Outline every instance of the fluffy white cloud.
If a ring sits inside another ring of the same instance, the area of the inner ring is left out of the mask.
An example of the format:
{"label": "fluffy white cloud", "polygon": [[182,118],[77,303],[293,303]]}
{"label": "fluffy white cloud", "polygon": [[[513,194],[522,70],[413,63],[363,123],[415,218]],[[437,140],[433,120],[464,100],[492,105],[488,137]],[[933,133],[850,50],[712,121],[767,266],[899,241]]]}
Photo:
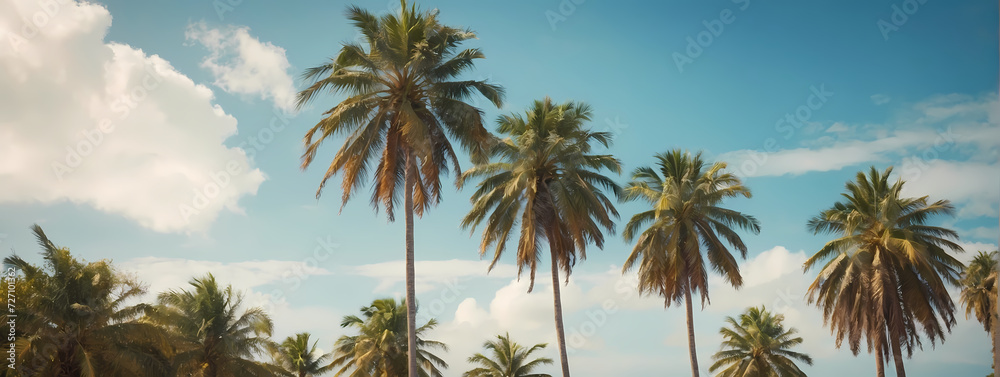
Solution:
{"label": "fluffy white cloud", "polygon": [[285,54],[285,50],[268,42],[262,42],[251,35],[248,27],[209,28],[202,22],[189,25],[186,35],[187,40],[196,41],[209,50],[210,54],[202,61],[202,66],[211,71],[215,78],[214,84],[230,93],[248,95],[257,95],[262,99],[273,101],[275,107],[289,112],[293,110],[296,92],[292,78],[288,73],[290,65]]}
{"label": "fluffy white cloud", "polygon": [[241,213],[238,201],[241,196],[255,193],[265,176],[250,166],[243,149],[226,147],[223,140],[236,133],[236,120],[213,102],[213,92],[176,71],[167,61],[130,46],[102,41],[111,23],[111,15],[100,5],[65,0],[41,3],[30,0],[9,0],[0,4],[0,91],[0,191],[0,202],[80,203],[136,221],[143,226],[161,232],[203,232],[223,210]]}
{"label": "fluffy white cloud", "polygon": [[959,209],[959,217],[996,216],[1000,202],[1000,166],[995,163],[973,162],[962,162],[939,160],[903,164],[899,175],[907,182],[904,186],[904,194],[911,196],[919,196],[928,195],[931,200],[947,199],[953,202]]}

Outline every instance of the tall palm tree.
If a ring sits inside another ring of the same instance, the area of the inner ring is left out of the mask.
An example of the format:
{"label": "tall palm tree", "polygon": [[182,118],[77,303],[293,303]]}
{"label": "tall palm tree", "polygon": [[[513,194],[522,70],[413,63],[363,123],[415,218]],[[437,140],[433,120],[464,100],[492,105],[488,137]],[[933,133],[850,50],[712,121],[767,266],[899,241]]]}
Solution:
{"label": "tall palm tree", "polygon": [[307,333],[298,333],[294,337],[290,336],[279,344],[273,344],[269,347],[275,364],[290,377],[313,377],[322,375],[332,370],[333,366],[329,364],[333,357],[331,353],[320,353],[317,347],[318,341],[310,342],[311,335]]}
{"label": "tall palm tree", "polygon": [[563,377],[570,377],[562,313],[559,272],[564,271],[567,279],[577,259],[585,259],[587,244],[592,242],[599,248],[603,248],[604,238],[601,228],[614,233],[614,219],[619,216],[605,190],[617,194],[619,186],[600,172],[605,169],[618,174],[621,162],[609,154],[592,154],[593,142],[608,148],[611,141],[610,133],[590,131],[584,124],[591,120],[592,109],[584,103],[568,102],[558,105],[547,98],[536,102],[524,115],[512,114],[499,117],[498,131],[508,137],[493,147],[492,154],[498,161],[473,167],[462,174],[460,183],[472,178],[482,178],[472,198],[473,208],[462,220],[463,228],[473,229],[487,219],[483,232],[480,252],[483,257],[492,246],[494,254],[490,269],[496,265],[515,226],[521,226],[516,258],[520,273],[527,267],[531,273],[528,293],[532,291],[537,264],[541,256],[541,241],[547,239],[551,262],[551,275],[553,287],[555,320]]}
{"label": "tall palm tree", "polygon": [[496,340],[488,341],[484,343],[483,347],[492,353],[491,357],[478,353],[468,358],[468,362],[481,366],[463,373],[463,377],[551,377],[551,375],[542,373],[534,373],[535,369],[543,365],[553,364],[553,360],[549,358],[538,358],[531,360],[530,355],[545,348],[547,344],[537,344],[528,348],[511,341],[509,334],[498,335]]}
{"label": "tall palm tree", "polygon": [[[458,79],[473,67],[475,60],[485,58],[480,49],[457,50],[462,41],[475,38],[473,31],[453,28],[440,24],[434,12],[423,12],[401,0],[401,13],[378,16],[356,6],[348,7],[347,16],[362,33],[364,43],[345,42],[336,57],[325,64],[306,70],[302,77],[312,84],[298,94],[297,105],[300,109],[322,92],[345,93],[347,98],[324,113],[323,117],[304,137],[305,151],[302,157],[302,169],[307,168],[314,160],[321,144],[326,140],[346,136],[344,143],[334,157],[322,179],[317,193],[319,197],[328,179],[342,172],[342,201],[345,205],[355,189],[364,184],[374,163],[372,205],[377,208],[382,204],[391,222],[402,190],[405,219],[406,298],[408,303],[408,338],[410,350],[415,350],[416,338],[413,215],[422,216],[425,211],[440,201],[441,175],[453,170],[461,171],[458,158],[448,136],[457,141],[475,161],[483,161],[493,138],[483,126],[481,110],[465,102],[478,92],[498,108],[502,106],[503,88],[484,81]],[[416,354],[410,353],[409,358],[411,373],[416,370]]]}
{"label": "tall palm tree", "polygon": [[994,357],[997,351],[996,347],[998,334],[1000,330],[1000,314],[997,307],[998,269],[998,251],[986,252],[981,251],[970,263],[962,274],[961,281],[962,290],[960,298],[961,303],[966,307],[966,319],[974,314],[977,320],[983,324],[985,330],[990,333],[992,341]]}
{"label": "tall palm tree", "polygon": [[720,206],[724,200],[736,197],[751,198],[751,193],[738,177],[726,171],[726,163],[707,164],[700,153],[694,154],[677,149],[656,155],[657,167],[640,167],[633,172],[632,179],[623,190],[623,201],[644,201],[652,208],[633,216],[626,226],[623,235],[627,242],[637,241],[623,268],[623,274],[638,265],[639,293],[654,293],[664,298],[666,306],[685,301],[690,361],[693,375],[699,376],[693,321],[692,292],[700,293],[703,308],[710,301],[708,289],[708,269],[702,255],[704,251],[712,268],[723,276],[730,285],[739,288],[743,282],[737,261],[728,248],[727,243],[740,252],[742,258],[746,258],[747,248],[733,227],[760,233],[759,221],[752,216]]}
{"label": "tall palm tree", "polygon": [[853,353],[858,354],[862,338],[867,339],[869,352],[875,351],[878,376],[884,376],[883,357],[893,356],[898,377],[905,376],[902,353],[905,349],[910,356],[914,348],[921,347],[920,332],[924,333],[933,343],[944,336],[955,322],[954,314],[955,306],[947,290],[947,284],[957,285],[959,273],[964,266],[948,252],[959,252],[963,249],[954,242],[959,236],[952,230],[926,224],[935,215],[952,215],[954,210],[947,200],[930,202],[928,197],[908,198],[901,195],[905,181],[890,182],[891,167],[881,172],[872,167],[868,174],[859,171],[854,182],[848,182],[842,200],[809,221],[808,228],[815,233],[830,233],[839,237],[827,243],[804,264],[804,271],[826,261],[808,292],[808,300],[823,308],[825,321],[836,336],[838,348],[846,336]]}
{"label": "tall palm tree", "polygon": [[436,319],[431,319],[424,325],[416,329],[417,343],[418,369],[413,373],[409,372],[406,306],[399,306],[394,298],[377,299],[369,306],[360,308],[362,316],[349,315],[342,318],[341,327],[357,329],[358,335],[343,336],[335,342],[334,359],[330,366],[338,369],[335,376],[364,377],[394,377],[415,374],[421,377],[442,377],[441,369],[448,367],[447,363],[432,353],[431,349],[448,350],[444,343],[424,339],[423,335],[438,325]]}
{"label": "tall palm tree", "polygon": [[37,224],[32,229],[42,250],[45,266],[35,266],[15,255],[5,258],[3,263],[22,274],[15,285],[17,312],[16,344],[19,374],[28,376],[82,377],[103,376],[166,376],[169,364],[166,353],[169,347],[164,331],[156,326],[139,321],[140,316],[149,308],[146,304],[126,305],[145,293],[144,287],[133,278],[119,272],[106,261],[87,263],[73,258],[68,248],[56,246]]}
{"label": "tall palm tree", "polygon": [[242,309],[242,294],[233,291],[232,286],[220,287],[212,274],[190,280],[191,290],[173,290],[161,293],[158,297],[159,305],[149,314],[149,320],[168,329],[175,345],[173,361],[178,376],[217,377],[263,377],[272,375],[269,369],[253,359],[258,356],[263,355],[269,346],[273,323],[266,313],[259,307]]}
{"label": "tall palm tree", "polygon": [[812,365],[812,359],[808,355],[789,350],[803,342],[802,337],[794,337],[798,330],[792,328],[786,329],[783,325],[784,315],[774,315],[762,307],[750,307],[737,320],[728,316],[726,320],[730,327],[724,327],[719,331],[723,337],[722,350],[713,356],[714,364],[709,368],[711,372],[722,369],[717,376],[722,377],[803,377],[807,375],[794,363],[797,361]]}

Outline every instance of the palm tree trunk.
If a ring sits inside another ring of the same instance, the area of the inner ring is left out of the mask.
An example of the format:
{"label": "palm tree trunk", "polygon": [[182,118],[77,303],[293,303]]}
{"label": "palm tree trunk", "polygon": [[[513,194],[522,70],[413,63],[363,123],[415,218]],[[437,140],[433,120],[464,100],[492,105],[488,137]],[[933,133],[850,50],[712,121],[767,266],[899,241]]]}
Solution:
{"label": "palm tree trunk", "polygon": [[685,289],[685,299],[687,319],[686,321],[687,327],[689,348],[689,352],[691,363],[693,377],[699,377],[700,375],[696,351],[693,316],[692,301],[690,289]]}
{"label": "palm tree trunk", "polygon": [[892,346],[893,356],[896,372],[897,377],[906,377],[905,370],[903,363],[903,357],[901,353],[901,349],[898,338],[890,341]]}
{"label": "palm tree trunk", "polygon": [[555,249],[550,245],[552,277],[554,302],[554,312],[557,336],[557,340],[559,344],[560,359],[562,368],[562,373],[563,377],[570,377],[569,367],[566,346],[561,299],[561,290],[560,285],[558,261]]}
{"label": "palm tree trunk", "polygon": [[[991,335],[993,347],[992,349],[993,359],[994,376],[1000,376],[1000,351],[1000,334],[997,333],[1000,331],[1000,313],[995,311],[993,314],[993,319],[991,323]],[[1000,305],[997,305],[999,311],[1000,309]]]}
{"label": "palm tree trunk", "polygon": [[408,153],[406,164],[404,183],[405,240],[406,246],[406,294],[407,316],[407,343],[408,377],[418,377],[416,334],[416,308],[415,287],[413,214],[414,210],[413,199],[413,187],[415,178],[413,155]]}
{"label": "palm tree trunk", "polygon": [[875,353],[876,355],[876,360],[877,366],[876,364],[877,377],[885,377],[884,362],[883,357],[883,353],[881,349],[877,349]]}
{"label": "palm tree trunk", "polygon": [[[997,295],[997,296],[994,302],[995,306],[993,313],[992,329],[991,334],[993,342],[993,360],[994,376],[1000,376],[1000,321],[1000,295],[1000,270],[993,272],[998,280],[994,282],[994,289]],[[998,245],[1000,245],[1000,240],[998,240]],[[996,267],[1000,269],[1000,265]]]}

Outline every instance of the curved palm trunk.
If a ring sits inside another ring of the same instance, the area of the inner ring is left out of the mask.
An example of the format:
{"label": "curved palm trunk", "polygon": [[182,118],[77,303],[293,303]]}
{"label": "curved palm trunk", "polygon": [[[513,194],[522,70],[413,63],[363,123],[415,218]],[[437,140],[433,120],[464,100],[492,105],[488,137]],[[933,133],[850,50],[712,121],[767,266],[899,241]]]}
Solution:
{"label": "curved palm trunk", "polygon": [[559,351],[563,377],[570,377],[568,359],[566,347],[561,299],[561,293],[557,255],[553,247],[550,245],[552,275],[554,303],[554,312],[557,335],[557,340],[559,344]]}
{"label": "curved palm trunk", "polygon": [[408,154],[407,158],[404,182],[405,241],[406,245],[406,294],[407,316],[407,343],[408,377],[418,377],[416,334],[416,309],[415,286],[413,214],[413,188],[415,177],[413,156]]}
{"label": "curved palm trunk", "polygon": [[688,335],[689,351],[693,377],[698,377],[700,376],[697,358],[695,340],[693,317],[692,301],[690,289],[685,289],[685,301],[687,318],[686,321]]}

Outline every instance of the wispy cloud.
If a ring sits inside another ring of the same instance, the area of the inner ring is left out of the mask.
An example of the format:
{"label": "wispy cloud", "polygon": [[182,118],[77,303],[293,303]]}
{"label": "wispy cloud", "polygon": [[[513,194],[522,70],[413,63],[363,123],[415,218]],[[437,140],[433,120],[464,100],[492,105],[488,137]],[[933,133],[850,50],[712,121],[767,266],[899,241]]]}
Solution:
{"label": "wispy cloud", "polygon": [[[417,281],[417,292],[424,292],[439,288],[447,284],[454,284],[459,279],[471,277],[482,278],[482,277],[509,278],[516,276],[517,271],[515,266],[506,264],[499,264],[487,275],[489,261],[462,260],[454,259],[453,260],[431,261],[416,261],[414,267],[420,277]],[[356,266],[350,268],[351,273],[377,279],[379,282],[375,289],[376,292],[386,292],[404,282],[405,272],[405,262],[401,260]]]}
{"label": "wispy cloud", "polygon": [[891,97],[887,95],[883,94],[875,94],[871,96],[871,98],[872,102],[876,105],[883,105],[888,103],[891,101]]}
{"label": "wispy cloud", "polygon": [[962,95],[946,95],[930,98],[901,111],[892,122],[885,124],[872,124],[853,126],[840,122],[833,123],[822,138],[801,141],[803,147],[770,151],[742,150],[725,153],[719,157],[737,167],[746,161],[753,161],[756,168],[749,171],[738,171],[745,176],[771,176],[798,175],[814,172],[834,171],[871,164],[892,164],[897,167],[896,173],[908,181],[913,193],[950,199],[962,205],[962,215],[976,216],[995,214],[1000,195],[996,180],[1000,173],[996,163],[1000,157],[1000,121],[997,93],[977,97]]}

